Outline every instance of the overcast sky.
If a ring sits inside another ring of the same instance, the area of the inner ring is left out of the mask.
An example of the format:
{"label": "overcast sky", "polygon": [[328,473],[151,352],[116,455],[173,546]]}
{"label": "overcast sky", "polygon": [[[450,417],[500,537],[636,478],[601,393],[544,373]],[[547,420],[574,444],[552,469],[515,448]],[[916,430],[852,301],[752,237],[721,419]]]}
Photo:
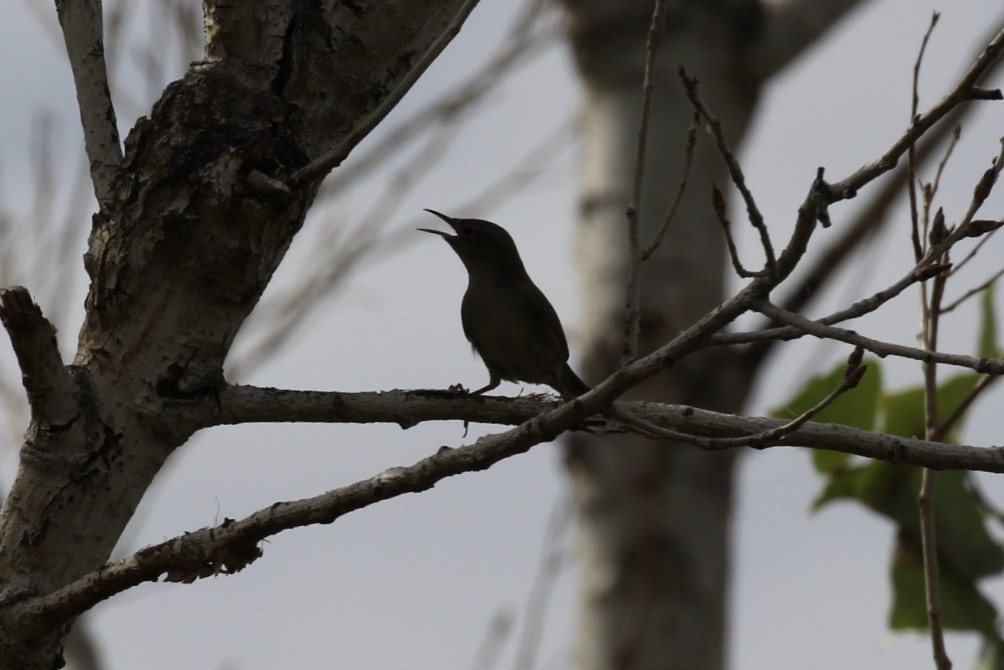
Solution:
{"label": "overcast sky", "polygon": [[[553,521],[566,498],[557,445],[541,445],[486,472],[452,478],[428,492],[382,503],[328,525],[284,533],[264,545],[265,557],[240,574],[186,585],[143,585],[98,607],[88,622],[110,669],[226,668],[260,670],[281,667],[468,668],[497,621],[513,621],[498,668],[511,667],[545,546],[568,547],[571,536]],[[803,450],[775,449],[746,455],[741,468],[736,510],[730,657],[734,670],[832,668],[878,669],[930,667],[927,638],[887,633],[888,565],[894,530],[889,524],[847,503],[810,516],[809,505],[821,486]],[[936,4],[923,0],[874,0],[766,88],[742,160],[749,183],[772,230],[788,228],[818,165],[835,181],[881,153],[909,121],[910,70],[933,9],[944,14],[929,48],[921,86],[922,108],[939,99],[1003,11],[999,0],[966,0]],[[465,283],[463,268],[436,239],[416,233],[396,252],[368,261],[290,347],[240,381],[290,388],[352,390],[481,386],[488,375],[469,350],[460,329],[459,302]],[[145,501],[120,553],[285,500],[308,497],[428,455],[440,446],[466,444],[492,428],[445,422],[403,430],[396,426],[256,425],[205,431],[180,450]],[[494,94],[401,202],[384,216],[389,231],[436,223],[421,208],[473,216],[457,210],[574,115],[579,96],[566,49],[558,42]],[[60,175],[72,174],[81,161],[74,93],[49,2],[17,0],[0,4],[0,37],[6,61],[0,72],[0,192],[5,210],[27,208],[33,132],[40,111],[51,113]],[[551,151],[545,174],[483,215],[510,229],[532,276],[556,305],[575,349],[576,298],[570,243],[576,206],[574,145]],[[386,129],[435,98],[492,54],[511,19],[513,3],[484,1],[458,37],[386,122]],[[987,105],[965,131],[942,188],[949,221],[957,219],[1004,133],[1004,107]],[[361,220],[384,198],[388,172],[369,179],[310,218],[269,292],[292,285],[327,226]],[[831,307],[870,294],[909,268],[907,218],[901,217],[828,296]],[[807,343],[783,355],[764,374],[747,411],[762,414],[808,376],[847,355],[843,348]],[[567,667],[573,627],[574,571],[565,564],[548,611],[539,667]],[[137,50],[128,52],[117,83],[124,130],[157,94],[140,85]],[[867,325],[869,335],[911,343],[918,322],[914,295]],[[60,318],[60,345],[71,357],[86,289],[82,269],[60,292],[73,298]],[[975,445],[1004,443],[994,418],[999,392],[980,402],[964,438]],[[944,348],[969,354],[975,338],[971,313],[945,327]],[[948,648],[957,668],[973,667],[975,639],[951,635]],[[917,384],[917,367],[890,363],[891,385]],[[13,443],[0,463],[5,489],[17,464]],[[1000,245],[986,252],[973,277],[990,274]],[[183,60],[165,57],[165,78],[181,76]],[[834,207],[835,225],[851,219],[855,203]],[[988,589],[1004,607],[1004,584],[997,579]],[[0,342],[5,373],[14,374],[8,346]],[[997,193],[986,211],[999,218],[1003,198]],[[74,214],[81,229],[88,228],[90,211]],[[1002,489],[999,478],[984,478],[991,493]]]}

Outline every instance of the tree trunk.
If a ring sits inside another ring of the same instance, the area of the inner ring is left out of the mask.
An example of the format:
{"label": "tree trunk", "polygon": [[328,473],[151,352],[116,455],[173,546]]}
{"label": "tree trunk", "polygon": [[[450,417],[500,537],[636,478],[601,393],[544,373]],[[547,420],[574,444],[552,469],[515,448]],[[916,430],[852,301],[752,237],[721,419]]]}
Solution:
{"label": "tree trunk", "polygon": [[[727,646],[728,544],[735,452],[706,453],[685,445],[590,437],[575,434],[567,451],[567,466],[579,512],[577,530],[581,609],[577,648],[580,668],[721,669]],[[630,263],[626,212],[631,202],[633,167],[637,153],[646,42],[653,11],[653,0],[566,0],[571,41],[584,87],[581,216],[578,240],[584,302],[582,331],[585,359],[582,368],[587,378],[597,381],[616,366],[623,350],[626,285]],[[747,130],[762,83],[800,54],[858,4],[858,0],[760,2],[756,0],[724,0],[667,2],[663,38],[653,69],[654,87],[638,216],[642,249],[654,239],[684,174],[685,136],[694,116],[677,72],[681,66],[699,79],[700,98],[721,123],[734,153]],[[682,203],[657,253],[643,266],[639,305],[641,330],[638,353],[645,353],[666,341],[723,301],[726,266],[725,241],[710,200],[713,183],[728,193],[729,177],[712,137],[701,131]],[[739,365],[733,353],[721,348],[692,355],[630,394],[635,397],[732,412],[740,409],[757,371],[756,365]],[[746,264],[758,268],[763,258],[755,257]]]}
{"label": "tree trunk", "polygon": [[[91,280],[75,362],[64,368],[55,345],[55,332],[22,288],[0,294],[0,311],[24,373],[33,414],[16,479],[4,505],[0,527],[0,668],[58,668],[67,622],[22,616],[17,604],[53,590],[102,566],[153,478],[171,453],[209,420],[223,384],[222,366],[237,331],[256,303],[303,221],[324,171],[299,185],[289,179],[300,167],[334,149],[345,154],[381,119],[447,42],[474,3],[429,1],[321,5],[275,1],[248,3],[206,3],[206,58],[166,90],[147,118],[141,119],[128,137],[121,163],[108,171],[109,144],[87,145],[101,210],[94,218],[85,264]],[[63,5],[60,14],[72,57],[79,21],[95,18]],[[83,109],[103,102],[80,94],[84,126],[108,120],[110,108]],[[200,557],[201,570],[226,569],[211,557]],[[92,33],[84,56],[101,55]],[[95,73],[84,64],[73,70],[81,79]],[[100,82],[87,91],[108,91]]]}
{"label": "tree trunk", "polygon": [[[567,466],[578,508],[577,539],[581,608],[577,645],[577,666],[584,669],[639,668],[714,670],[724,667],[729,536],[735,452],[708,453],[683,445],[650,442],[633,438],[592,438],[576,434],[568,447]],[[584,373],[595,382],[618,365],[624,336],[625,286],[630,261],[626,212],[631,200],[633,166],[637,151],[646,40],[654,4],[649,0],[615,2],[568,0],[571,38],[584,87],[581,212],[577,243],[582,282]],[[757,84],[741,68],[755,28],[758,6],[755,2],[715,3],[715,14],[701,3],[671,3],[664,40],[657,57],[639,217],[642,245],[649,243],[662,222],[683,175],[685,137],[693,116],[677,73],[681,65],[700,80],[701,97],[722,122],[733,147],[743,138],[756,100]],[[714,218],[710,196],[713,182],[727,190],[728,178],[710,137],[701,131],[686,194],[658,253],[643,266],[640,306],[641,322],[640,354],[654,349],[718,304],[724,297],[725,248],[722,232]],[[720,349],[692,356],[632,393],[634,397],[734,412],[743,403],[748,381],[729,364],[729,352]]]}

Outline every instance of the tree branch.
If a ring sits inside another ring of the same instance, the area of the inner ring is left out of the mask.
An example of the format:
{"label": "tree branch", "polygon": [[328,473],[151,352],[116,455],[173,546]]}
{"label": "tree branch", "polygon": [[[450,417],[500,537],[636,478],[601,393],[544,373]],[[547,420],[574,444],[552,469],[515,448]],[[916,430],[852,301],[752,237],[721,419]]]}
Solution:
{"label": "tree branch", "polygon": [[860,188],[894,167],[902,156],[929,129],[943,118],[954,108],[966,102],[977,100],[1000,100],[1004,97],[999,90],[985,90],[977,87],[978,83],[1004,50],[1004,29],[1001,29],[992,39],[973,62],[954,87],[943,99],[925,113],[916,117],[900,138],[895,141],[880,157],[862,167],[847,178],[832,185],[834,196],[833,202],[853,197]]}
{"label": "tree branch", "polygon": [[123,157],[114,109],[109,90],[103,43],[102,6],[100,0],[81,1],[73,0],[56,0],[56,8],[74,80],[94,192],[100,206],[107,204],[112,194],[112,183]]}
{"label": "tree branch", "polygon": [[[285,391],[247,387],[229,387],[221,399],[224,414],[234,421],[257,405],[273,408],[271,420],[299,420],[309,415],[315,420],[358,420],[399,422],[402,397],[438,409],[442,418],[464,419],[484,416],[483,411],[492,412],[498,421],[519,422],[518,427],[479,439],[475,444],[454,448],[441,447],[435,454],[406,467],[395,468],[319,496],[270,505],[239,521],[227,520],[217,527],[201,529],[144,549],[127,558],[105,566],[46,595],[15,604],[17,620],[28,628],[50,626],[79,614],[99,602],[140,583],[160,580],[187,582],[203,577],[238,572],[262,555],[257,543],[284,530],[315,524],[329,524],[348,513],[394,497],[428,490],[448,476],[483,470],[504,459],[525,452],[540,442],[551,440],[563,430],[581,422],[585,413],[580,402],[543,404],[534,399],[452,398],[450,392],[332,393]],[[784,445],[833,450],[900,464],[911,464],[937,469],[963,469],[1004,473],[1004,448],[964,446],[880,434],[833,424],[807,422],[783,436]],[[653,422],[698,437],[734,438],[781,429],[789,423],[778,419],[742,417],[681,406],[631,402],[617,405]],[[312,405],[312,414],[306,414],[305,405]],[[363,408],[357,416],[351,408]]]}
{"label": "tree branch", "polygon": [[646,41],[641,105],[637,144],[633,170],[631,198],[626,211],[628,227],[627,233],[630,261],[625,289],[625,329],[622,356],[624,362],[637,356],[641,314],[639,306],[641,297],[640,290],[642,256],[639,229],[641,196],[650,113],[654,88],[655,57],[662,40],[665,27],[666,0],[655,0]]}
{"label": "tree branch", "polygon": [[55,328],[43,315],[39,307],[33,301],[26,288],[18,286],[0,290],[0,321],[8,333],[22,373],[22,377],[35,425],[65,426],[77,415],[75,384],[65,368],[58,349]]}
{"label": "tree branch", "polygon": [[353,148],[390,112],[435,59],[458,33],[465,20],[477,4],[479,0],[467,0],[459,9],[437,39],[433,41],[408,73],[398,82],[391,94],[383,98],[380,103],[367,115],[358,120],[344,138],[327,152],[294,173],[288,181],[288,187],[295,189],[304,187],[322,179],[345,159]]}
{"label": "tree branch", "polygon": [[[854,331],[827,325],[821,321],[812,320],[798,314],[786,311],[765,300],[756,305],[756,310],[780,323],[788,324],[794,331],[826,339],[840,341],[860,347],[883,358],[891,355],[931,363],[942,363],[971,369],[977,372],[993,374],[1004,374],[1004,359],[994,358],[985,358],[932,351],[886,342],[863,336]],[[725,341],[725,337],[715,342]]]}
{"label": "tree branch", "polygon": [[[449,391],[330,392],[286,390],[246,386],[229,386],[219,397],[219,424],[259,422],[396,423],[406,428],[424,421],[443,420],[519,425],[536,418],[554,430],[567,430],[579,427],[588,415],[579,400],[568,403],[542,396],[511,398],[496,396],[472,396]],[[897,463],[906,463],[939,469],[967,469],[1004,473],[1004,448],[963,446],[887,435],[838,425],[807,421],[779,437],[784,439],[756,447],[787,446],[832,450]],[[617,401],[616,407],[663,428],[694,436],[714,438],[736,438],[773,431],[790,425],[792,421],[763,417],[747,417],[710,411],[687,406],[637,401]],[[728,448],[750,446],[736,443]]]}

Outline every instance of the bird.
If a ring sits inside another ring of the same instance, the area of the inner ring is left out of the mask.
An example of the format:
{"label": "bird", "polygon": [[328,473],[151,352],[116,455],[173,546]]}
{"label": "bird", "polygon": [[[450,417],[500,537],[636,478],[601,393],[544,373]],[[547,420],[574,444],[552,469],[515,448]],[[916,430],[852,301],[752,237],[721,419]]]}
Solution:
{"label": "bird", "polygon": [[566,337],[555,309],[529,276],[512,237],[504,228],[487,220],[451,217],[431,209],[426,210],[450,225],[455,235],[428,227],[417,230],[441,236],[459,257],[468,272],[468,284],[461,303],[461,321],[464,334],[487,368],[490,376],[488,384],[470,393],[481,395],[498,387],[502,380],[548,385],[568,401],[591,389],[568,365],[569,350]]}

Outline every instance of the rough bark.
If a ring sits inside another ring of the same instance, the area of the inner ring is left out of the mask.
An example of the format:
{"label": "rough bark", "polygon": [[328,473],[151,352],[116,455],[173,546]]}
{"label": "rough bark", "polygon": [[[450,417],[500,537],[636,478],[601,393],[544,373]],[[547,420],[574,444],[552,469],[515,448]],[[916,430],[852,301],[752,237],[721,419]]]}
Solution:
{"label": "rough bark", "polygon": [[[61,666],[60,646],[69,622],[58,620],[24,622],[11,615],[14,605],[46,593],[103,565],[150,483],[170,454],[208,421],[223,385],[222,366],[238,328],[253,308],[300,227],[315,194],[316,181],[286,189],[282,184],[310,161],[334,150],[346,153],[400,97],[474,4],[470,2],[361,2],[328,4],[275,2],[206,3],[207,56],[166,89],[148,117],[141,119],[126,139],[124,155],[94,217],[85,264],[91,280],[77,354],[71,367],[60,365],[52,328],[22,290],[5,292],[0,309],[19,356],[32,397],[32,418],[14,485],[4,505],[0,527],[0,668],[48,668]],[[90,156],[107,176],[109,151]],[[18,342],[17,329],[35,330],[41,337]],[[96,115],[82,108],[84,122]]]}

